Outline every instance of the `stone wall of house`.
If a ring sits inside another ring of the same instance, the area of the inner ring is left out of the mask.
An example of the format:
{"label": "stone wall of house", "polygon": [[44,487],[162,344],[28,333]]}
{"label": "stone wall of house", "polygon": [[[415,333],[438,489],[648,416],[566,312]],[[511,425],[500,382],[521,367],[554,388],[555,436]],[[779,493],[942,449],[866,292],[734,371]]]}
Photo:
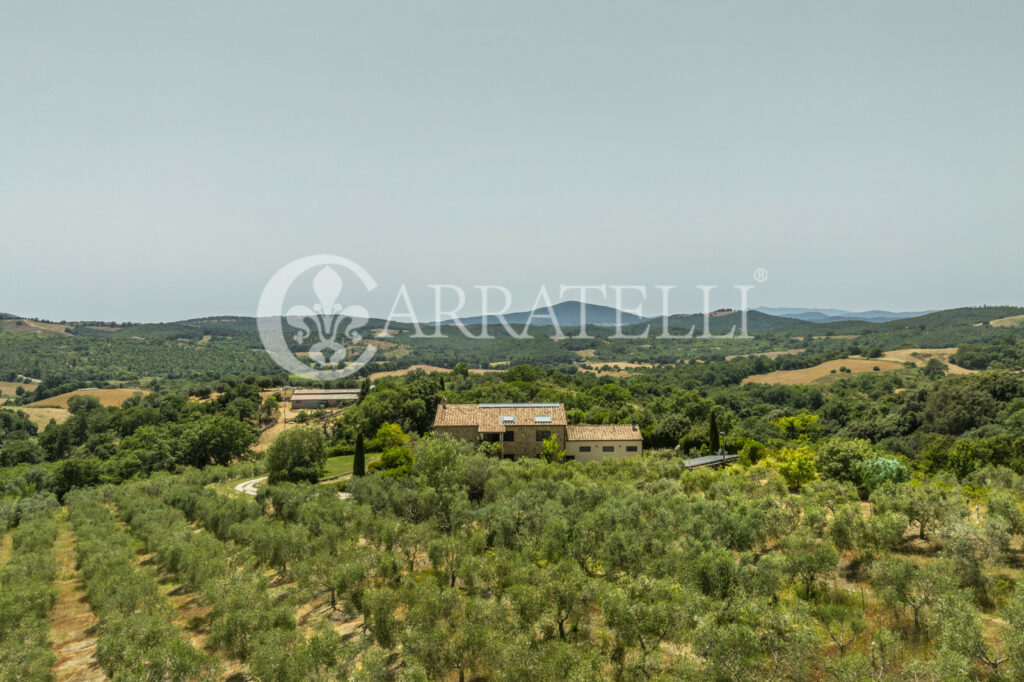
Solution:
{"label": "stone wall of house", "polygon": [[506,432],[514,432],[514,439],[510,442],[503,436],[502,450],[504,456],[511,456],[517,459],[523,457],[535,457],[540,454],[542,447],[542,438],[538,440],[538,434],[555,434],[560,445],[564,448],[566,441],[566,426],[547,424],[541,426],[532,424],[528,425],[511,425],[506,428]]}
{"label": "stone wall of house", "polygon": [[[571,441],[565,448],[567,457],[573,457],[578,462],[585,462],[606,459],[621,459],[642,454],[642,440],[634,441]],[[610,452],[605,448],[611,448]]]}

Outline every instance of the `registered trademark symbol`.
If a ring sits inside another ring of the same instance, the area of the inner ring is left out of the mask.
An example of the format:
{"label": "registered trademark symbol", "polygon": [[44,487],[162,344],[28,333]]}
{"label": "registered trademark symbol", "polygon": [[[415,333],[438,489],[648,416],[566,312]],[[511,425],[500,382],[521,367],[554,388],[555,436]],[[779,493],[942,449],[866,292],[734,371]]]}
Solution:
{"label": "registered trademark symbol", "polygon": [[754,271],[753,276],[754,280],[759,283],[763,283],[767,281],[768,277],[768,273],[767,269],[763,268],[758,268]]}

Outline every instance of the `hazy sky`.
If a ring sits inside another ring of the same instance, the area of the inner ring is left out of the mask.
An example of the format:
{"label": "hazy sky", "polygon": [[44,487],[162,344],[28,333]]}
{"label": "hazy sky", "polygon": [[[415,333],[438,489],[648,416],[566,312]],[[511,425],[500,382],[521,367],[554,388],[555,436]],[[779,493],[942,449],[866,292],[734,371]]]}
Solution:
{"label": "hazy sky", "polygon": [[820,2],[485,2],[144,2],[0,1],[0,311],[59,319],[165,320],[224,313],[254,314],[261,289],[276,269],[301,256],[328,252],[358,261],[379,281],[378,291],[358,302],[385,314],[402,281],[422,306],[427,283],[500,284],[514,290],[517,310],[530,307],[541,283],[675,284],[681,288],[673,310],[699,310],[698,284],[750,284],[755,268],[766,268],[769,280],[752,291],[751,305],[913,309],[1023,302],[1024,223],[1024,2]]}

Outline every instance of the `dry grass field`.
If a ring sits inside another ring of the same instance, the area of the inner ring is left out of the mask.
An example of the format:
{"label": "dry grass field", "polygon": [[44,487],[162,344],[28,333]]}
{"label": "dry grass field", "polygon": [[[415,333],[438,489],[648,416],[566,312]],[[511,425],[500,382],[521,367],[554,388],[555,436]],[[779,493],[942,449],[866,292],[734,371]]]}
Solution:
{"label": "dry grass field", "polygon": [[597,369],[606,366],[612,367],[618,369],[641,369],[652,368],[655,366],[651,363],[620,361],[613,361],[605,362],[600,360],[587,364],[587,368],[592,369]]}
{"label": "dry grass field", "polygon": [[21,319],[5,319],[0,321],[0,331],[5,331],[19,333],[57,335],[67,335],[68,326],[54,323],[47,323]]}
{"label": "dry grass field", "polygon": [[778,351],[769,351],[765,352],[735,355],[728,355],[724,358],[728,361],[738,358],[759,357],[764,357],[772,359],[785,355],[795,355],[803,353],[804,349],[797,348],[799,349],[790,349]]}
{"label": "dry grass field", "polygon": [[149,393],[149,391],[136,388],[119,388],[115,389],[89,389],[74,391],[31,403],[29,407],[50,407],[67,408],[68,400],[72,397],[78,395],[92,396],[98,399],[103,406],[112,406],[119,407],[128,398],[137,393]]}
{"label": "dry grass field", "polygon": [[922,368],[931,358],[937,358],[948,366],[948,374],[966,374],[976,371],[967,369],[951,364],[949,360],[950,356],[956,353],[957,348],[926,349],[922,348],[902,349],[886,352],[882,355],[884,359],[902,362],[911,362]]}
{"label": "dry grass field", "polygon": [[0,381],[0,395],[6,396],[11,395],[15,395],[18,387],[22,387],[27,392],[34,391],[38,385],[34,383],[25,384],[18,382],[14,382]]}
{"label": "dry grass field", "polygon": [[[639,370],[654,368],[654,365],[650,363],[641,363],[618,361],[610,361],[608,362],[597,361],[587,364],[579,365],[579,371],[595,374],[598,376],[603,376],[620,377],[629,376]],[[613,368],[607,370],[603,367],[608,367]]]}
{"label": "dry grass field", "polygon": [[[370,374],[371,381],[384,377],[399,376],[403,376],[415,370],[421,370],[428,373],[438,372],[445,373],[453,371],[448,368],[422,364],[417,364],[404,369],[385,371],[381,371]],[[500,370],[474,368],[468,371],[473,374],[483,374],[500,371]]]}
{"label": "dry grass field", "polygon": [[793,370],[779,370],[765,374],[750,376],[743,380],[742,384],[758,383],[763,384],[779,384],[790,385],[821,384],[829,383],[846,375],[839,371],[841,367],[845,367],[853,373],[872,372],[876,366],[882,371],[888,371],[897,370],[903,367],[902,363],[890,360],[880,359],[846,358],[848,359],[831,360],[809,368]]}
{"label": "dry grass field", "polygon": [[990,321],[990,325],[994,327],[1016,327],[1024,325],[1024,315],[1017,315],[998,319]]}
{"label": "dry grass field", "polygon": [[57,407],[7,406],[11,409],[24,412],[33,423],[40,429],[44,428],[51,420],[55,420],[58,424],[64,422],[70,417],[70,413],[66,409]]}

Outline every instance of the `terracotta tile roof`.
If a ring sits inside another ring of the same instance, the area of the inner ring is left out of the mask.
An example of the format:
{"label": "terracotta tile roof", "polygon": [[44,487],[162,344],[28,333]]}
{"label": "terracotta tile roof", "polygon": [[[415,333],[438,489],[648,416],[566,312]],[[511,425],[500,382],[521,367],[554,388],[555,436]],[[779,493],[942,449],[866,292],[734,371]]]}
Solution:
{"label": "terracotta tile roof", "polygon": [[567,425],[567,441],[607,441],[624,440],[628,441],[641,440],[642,436],[638,426],[634,424],[615,424],[611,425]]}
{"label": "terracotta tile roof", "polygon": [[[508,426],[563,426],[567,424],[563,405],[554,403],[464,404],[453,404],[441,403],[437,409],[434,422],[434,427],[455,426],[476,426],[480,432],[489,433],[504,431]],[[515,421],[502,421],[509,417]],[[537,417],[543,418],[540,422],[536,421]]]}

